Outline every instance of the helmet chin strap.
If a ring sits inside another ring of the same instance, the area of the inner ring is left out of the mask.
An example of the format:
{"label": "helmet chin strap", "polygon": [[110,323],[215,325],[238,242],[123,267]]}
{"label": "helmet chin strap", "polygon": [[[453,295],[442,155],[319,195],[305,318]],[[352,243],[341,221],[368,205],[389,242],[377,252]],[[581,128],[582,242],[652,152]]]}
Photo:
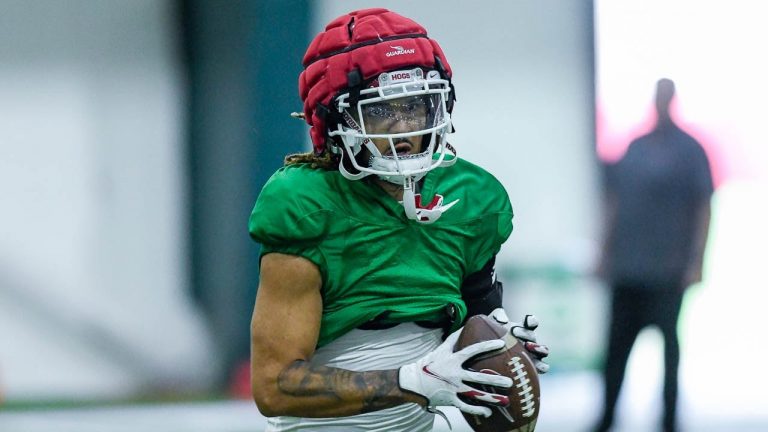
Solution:
{"label": "helmet chin strap", "polygon": [[420,223],[427,224],[435,223],[442,215],[459,201],[458,199],[446,205],[442,205],[444,198],[442,195],[436,194],[432,202],[426,207],[421,207],[421,194],[415,194],[414,187],[414,178],[410,176],[404,178],[403,188],[404,187],[402,203],[407,217]]}

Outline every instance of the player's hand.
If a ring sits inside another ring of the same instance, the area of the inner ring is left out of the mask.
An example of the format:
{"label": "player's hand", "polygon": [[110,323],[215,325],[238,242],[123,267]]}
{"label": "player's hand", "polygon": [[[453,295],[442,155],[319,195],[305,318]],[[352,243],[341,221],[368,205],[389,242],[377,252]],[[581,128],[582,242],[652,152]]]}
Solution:
{"label": "player's hand", "polygon": [[510,322],[503,308],[497,308],[488,315],[512,333],[512,335],[523,343],[527,351],[532,354],[534,363],[538,372],[542,374],[546,373],[549,369],[549,364],[543,361],[549,354],[549,349],[546,345],[538,344],[535,332],[539,324],[538,321],[534,315],[526,315],[522,323]]}
{"label": "player's hand", "polygon": [[488,405],[506,406],[510,403],[507,396],[482,391],[465,383],[469,382],[509,389],[513,383],[510,378],[504,376],[471,371],[463,368],[462,364],[475,355],[504,347],[505,342],[499,338],[470,345],[457,352],[453,352],[460,330],[456,330],[438,348],[415,362],[401,367],[399,371],[399,384],[401,388],[421,395],[428,399],[428,407],[439,406],[454,406],[467,413],[488,417],[492,413],[489,407],[471,405],[461,400],[459,396]]}

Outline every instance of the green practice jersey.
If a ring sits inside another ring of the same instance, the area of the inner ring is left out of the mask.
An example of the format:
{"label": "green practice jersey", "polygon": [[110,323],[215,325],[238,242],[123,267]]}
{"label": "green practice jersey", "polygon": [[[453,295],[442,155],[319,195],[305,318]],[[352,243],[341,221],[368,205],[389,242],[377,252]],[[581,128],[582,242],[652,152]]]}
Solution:
{"label": "green practice jersey", "polygon": [[454,303],[457,313],[456,328],[464,321],[467,311],[459,290],[465,277],[480,270],[499,250],[512,231],[512,210],[506,190],[490,173],[460,158],[452,167],[435,169],[426,175],[421,188],[422,202],[430,203],[435,194],[444,195],[445,203],[460,200],[433,224],[423,224],[407,218],[402,205],[372,181],[348,181],[339,172],[314,169],[307,165],[292,165],[279,169],[263,188],[250,217],[249,230],[253,239],[262,244],[262,255],[274,252],[302,256],[317,265],[322,277],[323,311],[318,346],[322,346],[385,312],[387,323],[440,319],[447,304]]}

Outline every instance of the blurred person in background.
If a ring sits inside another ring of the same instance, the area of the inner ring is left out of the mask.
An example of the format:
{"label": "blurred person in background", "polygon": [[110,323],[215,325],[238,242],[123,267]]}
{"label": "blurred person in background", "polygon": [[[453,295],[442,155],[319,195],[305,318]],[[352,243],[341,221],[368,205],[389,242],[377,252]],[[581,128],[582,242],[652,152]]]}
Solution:
{"label": "blurred person in background", "polygon": [[656,88],[657,121],[654,130],[633,140],[621,161],[607,169],[605,234],[599,273],[611,287],[611,306],[608,343],[604,366],[604,410],[594,431],[607,431],[611,427],[630,351],[640,331],[651,324],[660,328],[664,342],[664,375],[662,431],[677,431],[677,411],[679,348],[677,325],[684,293],[687,287],[701,281],[703,261],[710,220],[710,202],[713,186],[708,159],[701,145],[676,125],[670,115],[670,105],[675,95],[675,84],[670,79],[659,79]]}
{"label": "blurred person in background", "polygon": [[473,314],[489,314],[525,343],[543,374],[549,366],[541,360],[549,350],[535,341],[536,318],[528,315],[521,324],[510,323],[502,307],[502,285],[494,276],[495,257],[512,230],[512,210],[506,190],[490,173],[457,157],[455,149],[445,140],[452,130],[451,115],[455,99],[450,66],[438,44],[414,21],[384,9],[366,9],[336,18],[312,41],[305,55],[298,87],[305,111],[300,115],[310,126],[313,152],[287,156],[285,166],[276,172],[262,190],[248,222],[251,237],[262,244],[259,287],[251,325],[252,390],[257,407],[268,419],[268,430],[344,430],[431,431],[436,406],[454,406],[468,413],[490,416],[490,406],[506,404],[507,397],[480,390],[482,384],[510,387],[510,378],[468,371],[461,366],[468,357],[503,346],[501,339],[483,342],[452,352],[461,325]]}

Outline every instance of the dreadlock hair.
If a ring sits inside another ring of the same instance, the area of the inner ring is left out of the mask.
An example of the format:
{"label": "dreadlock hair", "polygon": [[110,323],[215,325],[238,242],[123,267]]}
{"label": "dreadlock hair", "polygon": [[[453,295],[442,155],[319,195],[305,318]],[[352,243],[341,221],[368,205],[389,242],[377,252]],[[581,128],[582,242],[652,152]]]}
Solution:
{"label": "dreadlock hair", "polygon": [[304,153],[296,153],[287,155],[284,160],[284,166],[303,164],[309,164],[314,169],[321,169],[331,171],[338,170],[339,162],[339,158],[332,155],[330,151],[325,151],[319,155],[312,151]]}
{"label": "dreadlock hair", "polygon": [[[340,162],[340,157],[333,154],[327,150],[320,154],[317,154],[312,151],[304,153],[295,153],[287,155],[284,159],[284,166],[287,166],[301,164],[309,164],[314,169],[321,169],[329,171],[338,170]],[[456,152],[454,148],[451,144],[446,142],[446,147],[455,154]]]}

